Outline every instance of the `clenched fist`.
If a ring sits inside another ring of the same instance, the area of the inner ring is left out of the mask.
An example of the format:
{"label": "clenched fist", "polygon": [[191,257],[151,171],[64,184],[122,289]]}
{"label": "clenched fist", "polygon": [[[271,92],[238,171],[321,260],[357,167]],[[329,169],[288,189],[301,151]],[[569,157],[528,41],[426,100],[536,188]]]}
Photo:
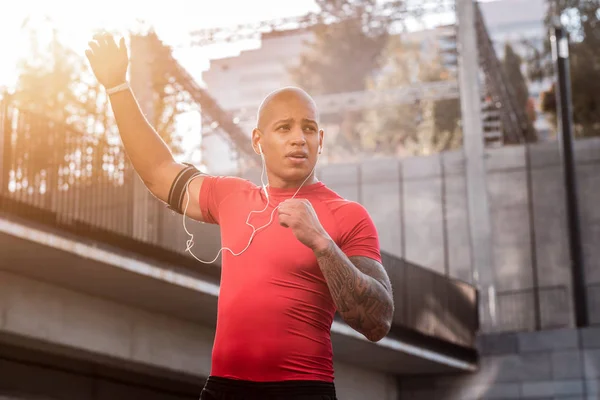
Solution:
{"label": "clenched fist", "polygon": [[278,212],[279,225],[291,229],[296,238],[302,243],[316,252],[327,248],[331,240],[328,234],[321,224],[311,203],[305,199],[289,199],[284,201],[279,205]]}
{"label": "clenched fist", "polygon": [[104,34],[98,34],[93,37],[93,40],[88,43],[89,48],[85,53],[89,61],[94,74],[100,83],[107,89],[114,87],[125,82],[129,60],[128,54],[124,38],[121,38],[118,46],[112,35],[106,33]]}

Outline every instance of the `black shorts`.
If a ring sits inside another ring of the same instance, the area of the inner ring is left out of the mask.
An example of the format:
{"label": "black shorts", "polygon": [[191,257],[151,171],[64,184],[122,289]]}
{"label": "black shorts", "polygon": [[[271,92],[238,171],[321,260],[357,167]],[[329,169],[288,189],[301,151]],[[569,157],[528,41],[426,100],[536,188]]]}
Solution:
{"label": "black shorts", "polygon": [[314,400],[337,400],[335,391],[335,387],[333,383],[318,381],[293,381],[271,382],[255,382],[215,377],[210,376],[207,381],[204,388],[201,393],[200,400]]}

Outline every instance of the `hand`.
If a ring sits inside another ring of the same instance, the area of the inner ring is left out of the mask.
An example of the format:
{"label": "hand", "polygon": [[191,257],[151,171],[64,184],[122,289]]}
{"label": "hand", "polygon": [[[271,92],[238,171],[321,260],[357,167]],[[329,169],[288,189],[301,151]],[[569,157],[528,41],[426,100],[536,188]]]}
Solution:
{"label": "hand", "polygon": [[304,199],[289,199],[284,201],[279,205],[278,214],[279,224],[286,228],[290,228],[299,241],[314,251],[318,251],[326,248],[329,244],[331,239],[321,224],[310,202]]}
{"label": "hand", "polygon": [[125,82],[129,60],[124,38],[121,39],[118,47],[112,35],[107,34],[96,34],[88,44],[90,48],[85,53],[89,61],[94,74],[100,83],[106,88],[114,87]]}

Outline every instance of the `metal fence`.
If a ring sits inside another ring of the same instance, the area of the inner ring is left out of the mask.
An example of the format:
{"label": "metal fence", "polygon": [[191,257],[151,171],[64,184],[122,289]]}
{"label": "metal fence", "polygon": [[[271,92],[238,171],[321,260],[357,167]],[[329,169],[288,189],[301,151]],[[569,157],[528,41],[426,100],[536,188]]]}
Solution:
{"label": "metal fence", "polygon": [[[1,181],[2,185],[3,211],[19,213],[29,212],[38,217],[43,215],[56,219],[55,223],[66,224],[84,223],[125,235],[131,234],[132,220],[132,172],[123,150],[117,141],[110,143],[106,138],[82,134],[71,129],[64,124],[23,112],[4,104],[2,114],[3,140],[2,175]],[[38,214],[35,210],[44,211]]]}
{"label": "metal fence", "polygon": [[382,251],[382,261],[390,278],[394,292],[395,308],[393,332],[406,327],[425,335],[463,346],[471,347],[474,343],[479,324],[477,304],[479,295],[473,286],[461,281],[451,278],[396,257]]}
{"label": "metal fence", "polygon": [[[128,251],[137,251],[148,257],[158,258],[219,280],[220,270],[211,265],[200,265],[185,253],[186,236],[181,226],[181,216],[174,213],[152,197],[139,181],[118,139],[113,140],[79,132],[64,124],[55,122],[41,116],[18,110],[4,103],[0,113],[2,168],[0,178],[0,208],[4,212],[71,231],[83,237],[120,247]],[[390,276],[395,293],[396,310],[392,332],[399,334],[409,331],[472,349],[478,325],[477,310],[477,293],[473,286],[457,281],[384,253],[382,261]],[[204,244],[198,247],[199,256],[211,259],[210,252],[221,247],[217,227],[206,224],[195,224],[190,220],[190,229]],[[209,252],[202,254],[202,247]]]}

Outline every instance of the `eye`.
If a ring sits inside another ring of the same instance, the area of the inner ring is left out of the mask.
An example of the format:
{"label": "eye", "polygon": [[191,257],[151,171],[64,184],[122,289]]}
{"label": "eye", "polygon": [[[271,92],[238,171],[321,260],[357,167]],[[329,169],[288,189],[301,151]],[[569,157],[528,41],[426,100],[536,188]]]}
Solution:
{"label": "eye", "polygon": [[289,124],[285,124],[280,126],[276,129],[279,130],[289,130],[290,128]]}
{"label": "eye", "polygon": [[310,132],[315,132],[318,130],[315,127],[311,126],[306,126],[304,129]]}

